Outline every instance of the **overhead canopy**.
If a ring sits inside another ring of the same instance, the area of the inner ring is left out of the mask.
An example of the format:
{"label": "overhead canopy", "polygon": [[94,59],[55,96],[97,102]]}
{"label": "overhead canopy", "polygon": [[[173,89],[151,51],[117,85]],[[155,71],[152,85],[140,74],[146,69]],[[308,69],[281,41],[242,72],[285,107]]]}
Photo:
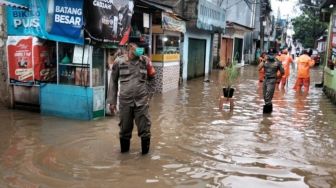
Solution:
{"label": "overhead canopy", "polygon": [[15,3],[9,2],[4,0],[0,0],[0,6],[8,6],[16,8],[25,9],[29,9],[29,8],[23,5],[22,5]]}
{"label": "overhead canopy", "polygon": [[172,7],[168,5],[163,4],[148,0],[140,0],[135,2],[137,3],[135,4],[141,4],[142,6],[146,6],[146,7],[154,9],[158,9],[162,11],[168,12],[169,13],[173,13],[173,7]]}

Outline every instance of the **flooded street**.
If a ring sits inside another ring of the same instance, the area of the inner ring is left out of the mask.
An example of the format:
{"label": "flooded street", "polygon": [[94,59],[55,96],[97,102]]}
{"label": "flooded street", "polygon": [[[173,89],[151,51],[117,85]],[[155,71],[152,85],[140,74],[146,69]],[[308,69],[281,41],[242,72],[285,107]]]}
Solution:
{"label": "flooded street", "polygon": [[324,95],[321,88],[314,88],[315,83],[321,82],[321,70],[312,69],[311,88],[308,95],[291,90],[296,78],[292,75],[288,89],[284,91],[277,90],[273,100],[274,110],[272,115],[263,116],[262,111],[263,100],[262,93],[262,85],[257,81],[258,75],[255,66],[245,66],[242,71],[242,77],[236,87],[235,98],[235,107],[231,113],[227,105],[222,111],[218,110],[218,95],[220,91],[217,82],[218,71],[214,71],[210,78],[210,82],[203,82],[203,78],[188,81],[181,89],[155,96],[151,104],[152,134],[151,152],[145,156],[140,155],[141,146],[134,128],[130,154],[120,154],[118,118],[114,117],[101,120],[88,122],[41,116],[36,113],[0,108],[0,187],[54,188],[63,187],[76,188],[107,187],[153,187],[157,188],[166,187],[215,187],[222,188],[226,187],[241,188],[249,187],[264,188],[276,187],[303,188],[307,187],[322,188],[336,188],[336,107]]}

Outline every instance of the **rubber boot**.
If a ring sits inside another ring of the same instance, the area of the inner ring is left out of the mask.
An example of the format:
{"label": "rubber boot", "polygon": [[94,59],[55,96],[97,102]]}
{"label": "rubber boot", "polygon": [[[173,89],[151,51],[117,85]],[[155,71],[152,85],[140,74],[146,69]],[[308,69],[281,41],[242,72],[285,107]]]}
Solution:
{"label": "rubber boot", "polygon": [[128,152],[130,147],[130,140],[126,139],[125,139],[120,138],[120,142],[121,152],[122,153]]}
{"label": "rubber boot", "polygon": [[273,108],[272,104],[266,104],[268,105],[264,105],[263,109],[263,113],[266,114],[272,113],[273,109]]}
{"label": "rubber boot", "polygon": [[143,155],[147,154],[149,152],[150,144],[150,138],[141,138],[141,142],[142,152]]}

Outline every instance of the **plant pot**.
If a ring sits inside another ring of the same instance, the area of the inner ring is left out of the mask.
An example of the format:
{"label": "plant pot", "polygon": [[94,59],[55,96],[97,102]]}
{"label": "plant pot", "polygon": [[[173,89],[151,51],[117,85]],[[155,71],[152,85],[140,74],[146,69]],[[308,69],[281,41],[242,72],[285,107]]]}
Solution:
{"label": "plant pot", "polygon": [[232,88],[223,88],[223,94],[225,98],[232,98],[234,93],[234,90],[236,89]]}

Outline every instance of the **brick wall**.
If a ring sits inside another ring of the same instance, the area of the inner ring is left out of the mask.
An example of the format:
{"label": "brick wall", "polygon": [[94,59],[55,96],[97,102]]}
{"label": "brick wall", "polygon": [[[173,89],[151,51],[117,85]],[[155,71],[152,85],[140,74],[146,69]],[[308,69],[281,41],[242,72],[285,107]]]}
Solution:
{"label": "brick wall", "polygon": [[178,89],[179,80],[180,72],[180,66],[178,65],[174,65],[170,66],[155,66],[156,72],[157,72],[156,77],[156,92],[159,93],[163,93],[171,90]]}

